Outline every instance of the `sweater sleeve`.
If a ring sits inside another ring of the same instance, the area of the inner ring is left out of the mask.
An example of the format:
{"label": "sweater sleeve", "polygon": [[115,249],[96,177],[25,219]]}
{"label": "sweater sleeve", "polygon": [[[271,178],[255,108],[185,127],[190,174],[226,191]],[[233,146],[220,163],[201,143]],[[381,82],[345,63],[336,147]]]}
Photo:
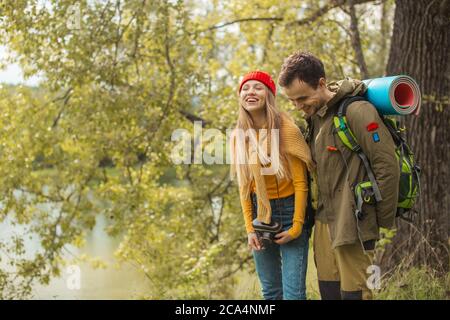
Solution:
{"label": "sweater sleeve", "polygon": [[252,224],[252,204],[251,199],[243,199],[241,195],[240,197],[241,205],[242,207],[245,225],[246,230],[247,234],[255,232],[253,227]]}
{"label": "sweater sleeve", "polygon": [[293,223],[292,227],[288,231],[289,235],[293,238],[297,238],[300,236],[304,222],[308,191],[307,168],[305,163],[296,157],[289,156],[289,164],[293,182],[295,193],[295,206],[293,219]]}

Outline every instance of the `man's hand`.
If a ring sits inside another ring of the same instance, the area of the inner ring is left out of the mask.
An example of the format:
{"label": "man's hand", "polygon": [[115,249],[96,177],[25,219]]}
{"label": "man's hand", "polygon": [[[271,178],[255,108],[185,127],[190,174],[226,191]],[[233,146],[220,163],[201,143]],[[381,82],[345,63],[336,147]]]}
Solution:
{"label": "man's hand", "polygon": [[261,250],[261,245],[257,237],[256,233],[253,232],[248,234],[248,242],[249,250],[253,250],[252,249],[257,251]]}
{"label": "man's hand", "polygon": [[288,231],[284,231],[275,235],[275,239],[274,242],[280,245],[283,244],[287,243],[292,240],[294,239],[289,235]]}

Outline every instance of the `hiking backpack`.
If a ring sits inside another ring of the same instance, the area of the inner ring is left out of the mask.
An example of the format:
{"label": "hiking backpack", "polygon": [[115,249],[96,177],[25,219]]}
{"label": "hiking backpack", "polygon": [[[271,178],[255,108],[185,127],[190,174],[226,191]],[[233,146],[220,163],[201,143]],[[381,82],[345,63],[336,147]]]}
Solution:
{"label": "hiking backpack", "polygon": [[[414,155],[406,141],[404,135],[404,129],[400,128],[398,120],[393,117],[383,115],[379,113],[381,119],[390,132],[396,147],[396,156],[398,160],[400,170],[399,191],[396,216],[408,221],[412,221],[412,208],[418,197],[420,192],[420,182],[419,178],[420,172],[420,167],[415,160]],[[356,206],[356,214],[358,218],[362,218],[362,207],[364,203],[373,204],[382,200],[379,188],[367,157],[358,143],[347,122],[346,113],[348,106],[355,101],[366,101],[368,100],[361,96],[346,97],[341,101],[337,112],[333,119],[335,132],[346,147],[356,153],[364,164],[369,180],[360,182],[354,187]]]}

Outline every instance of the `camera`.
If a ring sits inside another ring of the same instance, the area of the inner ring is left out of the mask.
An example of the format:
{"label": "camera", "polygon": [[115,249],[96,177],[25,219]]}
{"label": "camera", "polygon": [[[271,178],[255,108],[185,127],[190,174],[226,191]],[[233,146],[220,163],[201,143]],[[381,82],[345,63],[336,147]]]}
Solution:
{"label": "camera", "polygon": [[274,241],[274,236],[281,231],[281,224],[277,222],[272,222],[271,224],[267,224],[263,223],[256,219],[254,219],[252,223],[254,229],[256,233],[258,239],[263,249]]}

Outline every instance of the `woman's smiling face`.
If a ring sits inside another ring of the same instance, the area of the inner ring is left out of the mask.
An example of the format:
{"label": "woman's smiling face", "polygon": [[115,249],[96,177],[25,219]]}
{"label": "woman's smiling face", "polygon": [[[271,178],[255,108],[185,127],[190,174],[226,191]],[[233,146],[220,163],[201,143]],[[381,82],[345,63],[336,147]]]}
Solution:
{"label": "woman's smiling face", "polygon": [[246,110],[250,112],[258,110],[265,107],[266,93],[267,88],[263,83],[256,80],[250,80],[245,82],[241,90],[240,95],[240,99],[242,104]]}

